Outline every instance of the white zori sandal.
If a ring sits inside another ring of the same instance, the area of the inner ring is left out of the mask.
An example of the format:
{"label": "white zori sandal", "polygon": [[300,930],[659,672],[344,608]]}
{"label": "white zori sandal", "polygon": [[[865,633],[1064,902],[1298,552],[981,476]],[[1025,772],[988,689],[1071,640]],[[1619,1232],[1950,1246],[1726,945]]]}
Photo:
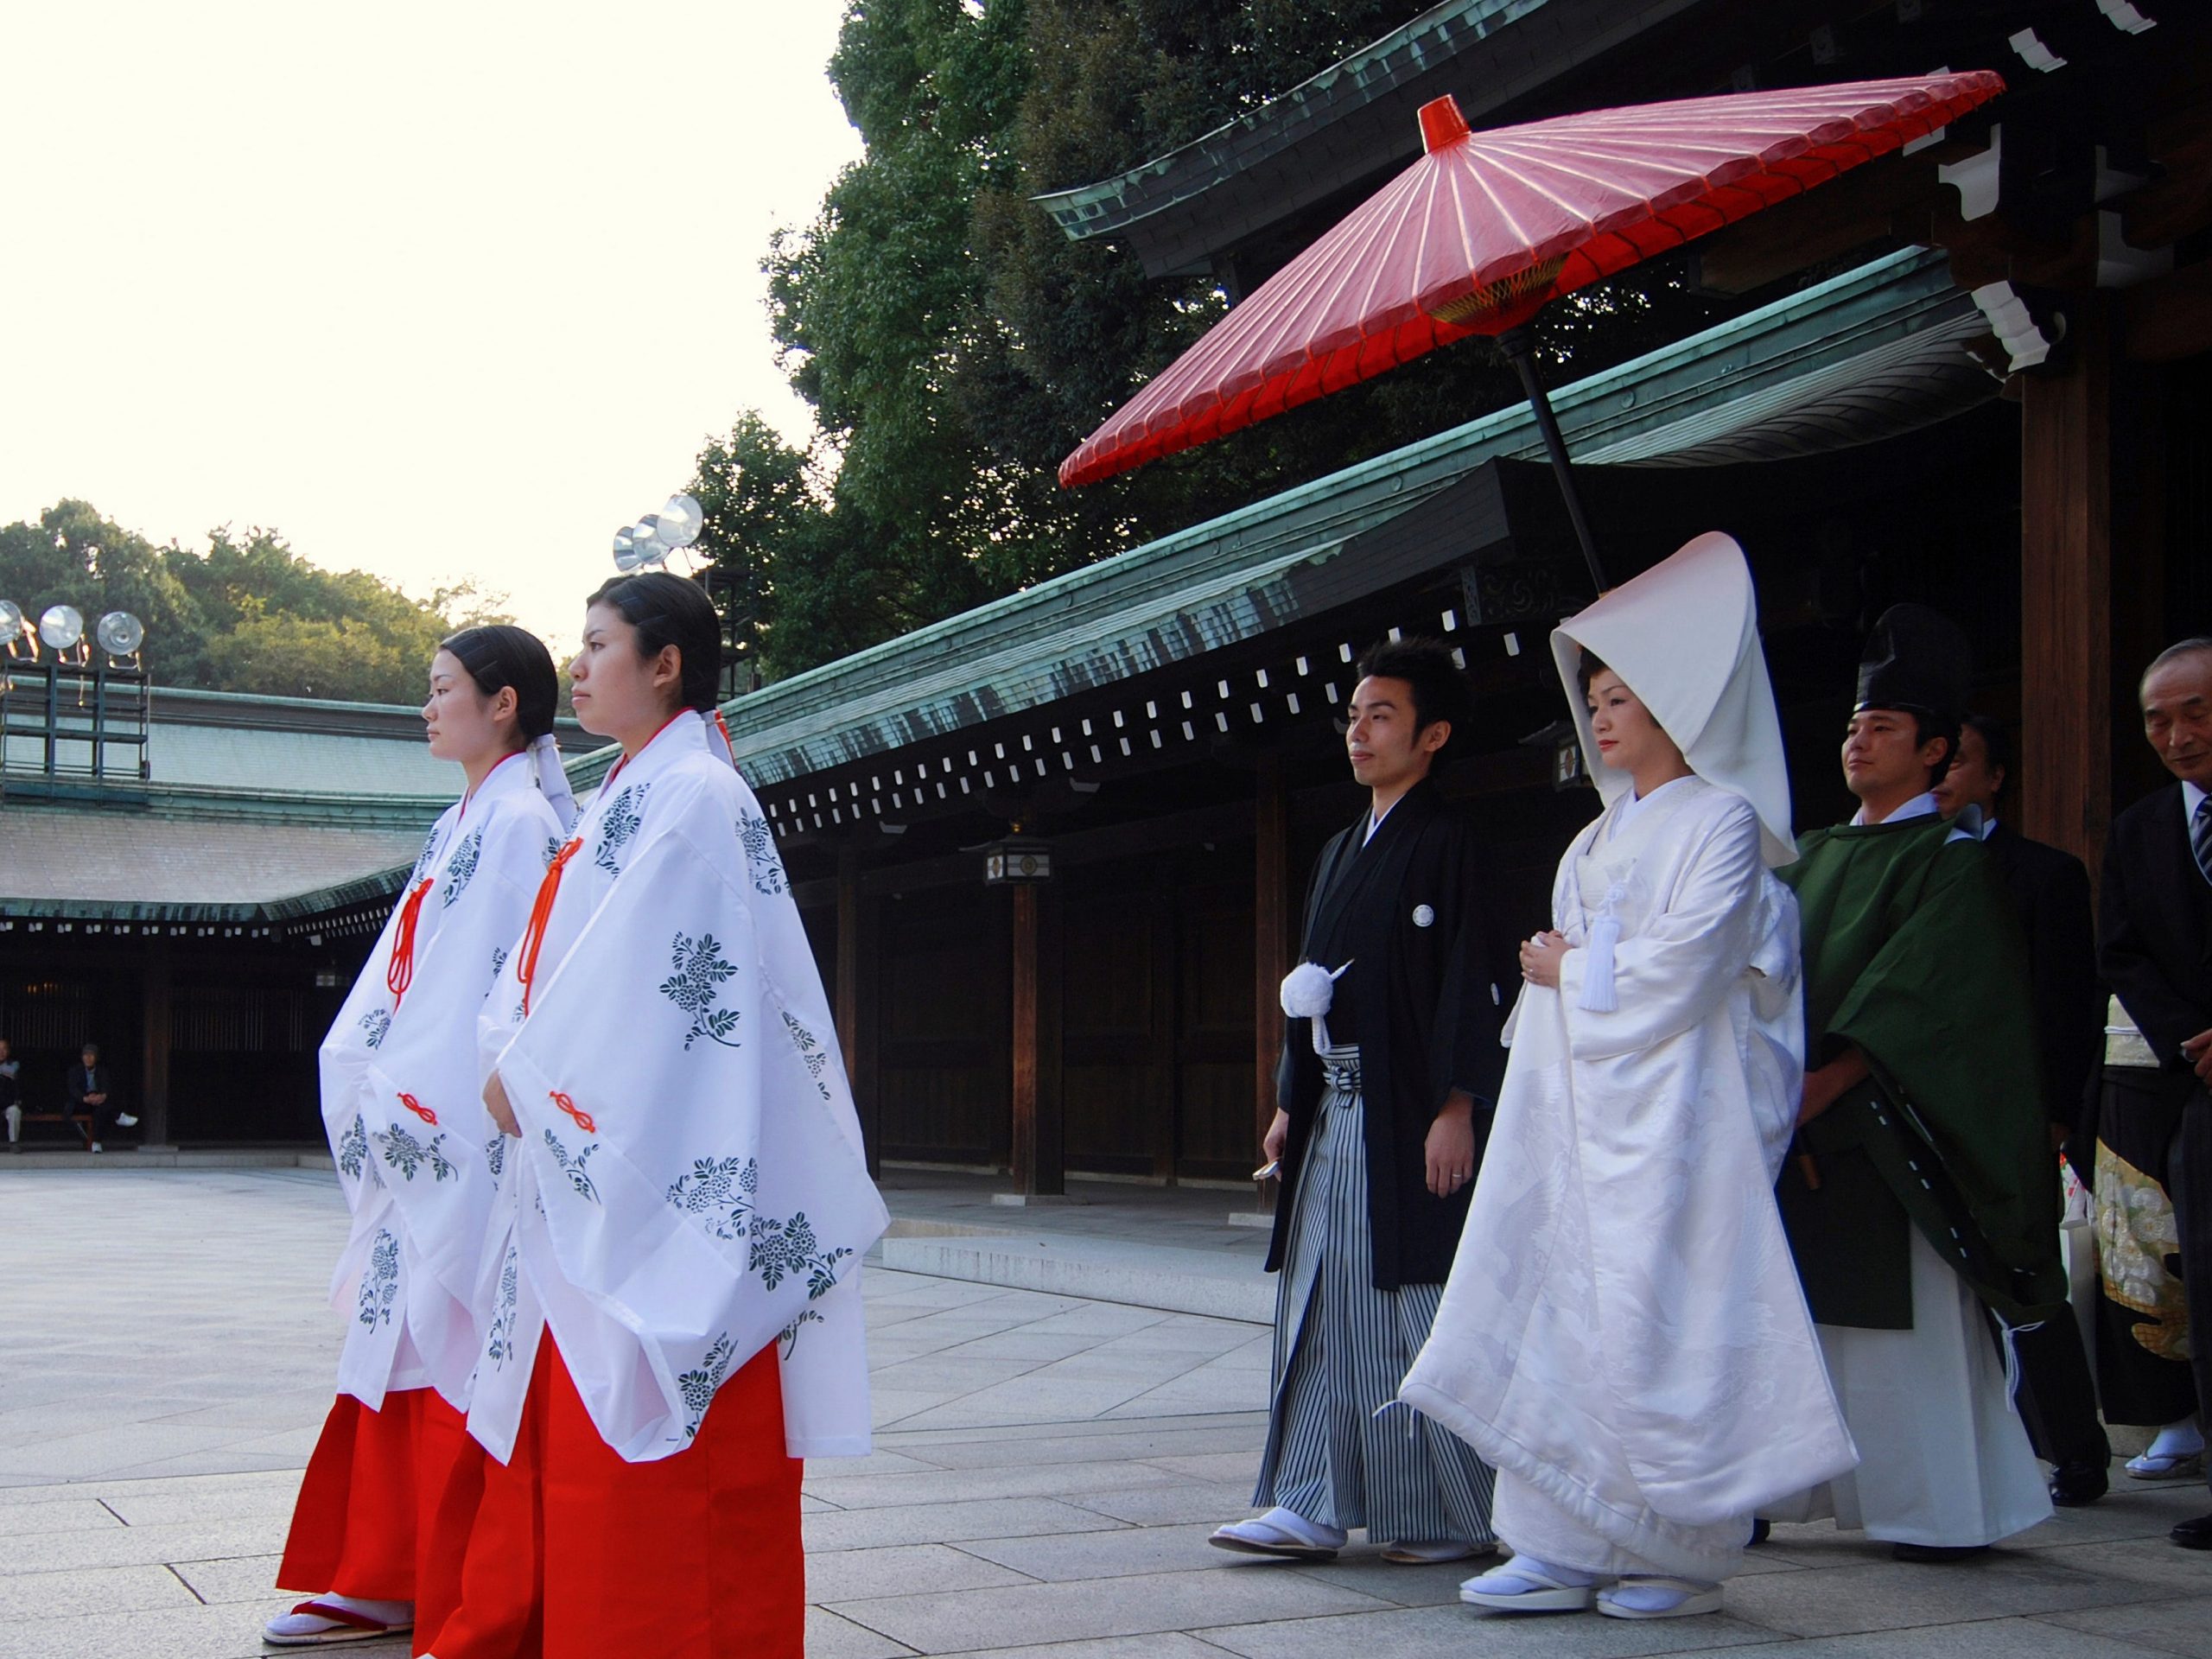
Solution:
{"label": "white zori sandal", "polygon": [[1596,1611],[1603,1616],[1627,1619],[1652,1619],[1716,1613],[1720,1610],[1723,1596],[1721,1585],[1660,1575],[1624,1576],[1596,1596]]}
{"label": "white zori sandal", "polygon": [[1523,1554],[1486,1573],[1461,1583],[1459,1599],[1466,1604],[1495,1611],[1534,1613],[1585,1611],[1597,1601],[1598,1576],[1573,1569],[1554,1567]]}
{"label": "white zori sandal", "polygon": [[2128,1460],[2125,1466],[2128,1476],[2137,1480],[2152,1482],[2185,1479],[2200,1474],[2203,1468],[2204,1439],[2194,1415],[2162,1427],[2145,1452]]}
{"label": "white zori sandal", "polygon": [[264,1625],[264,1643],[278,1647],[317,1646],[365,1640],[412,1630],[414,1620],[413,1604],[403,1601],[379,1601],[332,1594],[299,1603],[288,1613],[271,1619]]}
{"label": "white zori sandal", "polygon": [[1317,1562],[1332,1560],[1349,1538],[1344,1530],[1306,1520],[1287,1509],[1278,1507],[1260,1516],[1222,1526],[1207,1540],[1212,1546],[1230,1551],[1295,1560]]}

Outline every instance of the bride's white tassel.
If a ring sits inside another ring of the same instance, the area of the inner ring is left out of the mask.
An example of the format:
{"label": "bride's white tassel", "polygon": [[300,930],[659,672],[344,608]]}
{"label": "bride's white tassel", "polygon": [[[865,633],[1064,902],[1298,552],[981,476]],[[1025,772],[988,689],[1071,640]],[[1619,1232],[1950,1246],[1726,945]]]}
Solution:
{"label": "bride's white tassel", "polygon": [[1579,1005],[1585,1011],[1607,1013],[1617,1011],[1618,1005],[1615,980],[1615,953],[1621,931],[1615,907],[1627,899],[1626,888],[1618,885],[1608,887],[1601,912],[1590,927],[1586,946],[1588,955]]}

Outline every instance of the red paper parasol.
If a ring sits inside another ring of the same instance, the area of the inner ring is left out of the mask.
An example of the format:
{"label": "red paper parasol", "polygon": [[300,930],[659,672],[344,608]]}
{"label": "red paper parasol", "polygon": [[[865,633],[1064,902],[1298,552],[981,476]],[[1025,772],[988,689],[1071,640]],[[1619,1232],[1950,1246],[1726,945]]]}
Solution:
{"label": "red paper parasol", "polygon": [[[1449,97],[1420,111],[1426,153],[1395,180],[1270,278],[1072,453],[1058,469],[1064,487],[1091,483],[1260,421],[1474,334],[1502,334],[1529,321],[1544,303],[1824,181],[1936,130],[2005,90],[1996,73],[1974,72],[1695,99],[1573,115],[1475,135]],[[1558,465],[1566,462],[1522,338],[1516,356]]]}

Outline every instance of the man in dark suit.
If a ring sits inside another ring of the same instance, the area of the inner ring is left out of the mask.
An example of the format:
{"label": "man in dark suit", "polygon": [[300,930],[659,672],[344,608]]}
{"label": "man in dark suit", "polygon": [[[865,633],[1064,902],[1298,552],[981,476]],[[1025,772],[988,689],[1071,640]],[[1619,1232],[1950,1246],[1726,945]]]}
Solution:
{"label": "man in dark suit", "polygon": [[[1958,753],[1934,792],[1947,817],[1973,807],[1980,817],[1976,832],[2001,873],[2025,932],[2046,1109],[2054,1149],[2063,1147],[2085,1181],[2090,1168],[2086,1108],[2102,1039],[2102,1000],[2097,980],[2089,880],[2082,862],[2062,850],[2025,837],[1999,818],[1999,804],[2014,770],[2014,749],[2007,728],[1990,716],[1971,714],[1963,723]],[[2111,1455],[2078,1325],[2069,1320],[2052,1320],[2019,1333],[2017,1341],[2023,1379],[2018,1402],[2038,1454],[2054,1465],[2050,1494],[2059,1506],[2084,1506],[2106,1495]]]}
{"label": "man in dark suit", "polygon": [[[2171,1112],[2172,1126],[2161,1177],[2177,1224],[2179,1268],[2192,1336],[2191,1361],[2198,1410],[2212,1405],[2212,638],[2197,638],[2171,646],[2152,664],[2139,684],[2145,735],[2176,781],[2120,813],[2109,831],[2102,872],[2099,938],[2101,970],[2156,1059],[2158,1091],[2142,1107]],[[2171,1538],[2187,1548],[2212,1549],[2212,1513],[2176,1524]]]}
{"label": "man in dark suit", "polygon": [[66,1082],[70,1114],[90,1114],[93,1124],[91,1150],[96,1154],[104,1151],[103,1136],[110,1127],[134,1127],[139,1120],[113,1102],[111,1071],[100,1064],[100,1052],[96,1045],[86,1043],[81,1051],[80,1060],[68,1067]]}

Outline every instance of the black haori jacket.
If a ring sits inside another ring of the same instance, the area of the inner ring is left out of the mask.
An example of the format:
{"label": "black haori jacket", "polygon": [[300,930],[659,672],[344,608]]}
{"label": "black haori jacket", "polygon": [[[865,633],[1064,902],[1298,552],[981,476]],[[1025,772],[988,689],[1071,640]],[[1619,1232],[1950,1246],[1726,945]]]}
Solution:
{"label": "black haori jacket", "polygon": [[[1376,1288],[1443,1282],[1449,1274],[1475,1182],[1471,1179],[1452,1198],[1438,1198],[1427,1191],[1425,1141],[1439,1109],[1455,1087],[1473,1096],[1478,1164],[1503,1067],[1501,1004],[1479,894],[1475,836],[1463,817],[1447,806],[1432,782],[1424,781],[1400,800],[1363,848],[1367,815],[1332,840],[1318,861],[1306,901],[1301,958],[1332,969],[1352,963],[1337,987],[1337,1002],[1361,1048],[1369,1202]],[[1299,1176],[1324,1084],[1309,1020],[1288,1019],[1277,1076],[1279,1104],[1290,1118],[1268,1270],[1282,1266]],[[1332,1041],[1354,1040],[1332,1020]]]}

